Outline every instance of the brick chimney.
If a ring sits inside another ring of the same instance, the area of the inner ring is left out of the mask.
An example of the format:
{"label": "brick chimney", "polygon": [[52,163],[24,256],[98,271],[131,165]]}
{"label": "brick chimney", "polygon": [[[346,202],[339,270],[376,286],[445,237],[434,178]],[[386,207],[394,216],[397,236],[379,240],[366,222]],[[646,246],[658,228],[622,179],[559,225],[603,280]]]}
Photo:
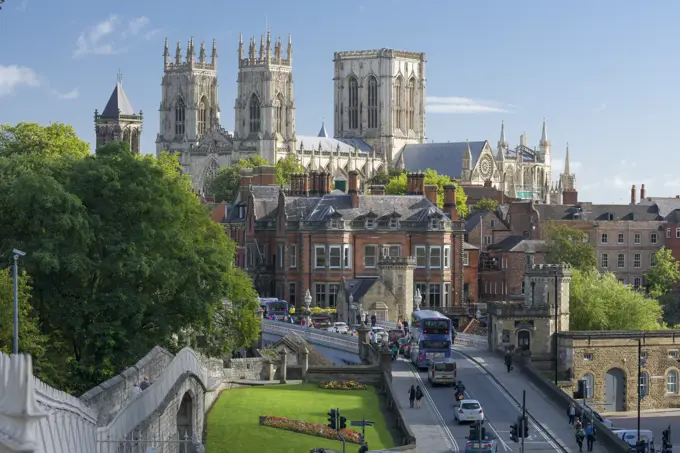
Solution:
{"label": "brick chimney", "polygon": [[309,173],[310,186],[309,191],[309,196],[314,197],[318,196],[318,171],[314,170]]}
{"label": "brick chimney", "polygon": [[452,184],[443,186],[444,192],[444,203],[443,207],[446,214],[447,213],[452,220],[458,220],[458,213],[456,203],[456,186]]}
{"label": "brick chimney", "polygon": [[329,175],[327,172],[323,171],[321,172],[320,172],[318,177],[319,183],[318,182],[319,196],[323,196],[329,193],[329,184],[328,186]]}
{"label": "brick chimney", "polygon": [[631,192],[631,205],[635,205],[637,201],[636,198],[636,185],[632,185]]}
{"label": "brick chimney", "polygon": [[410,195],[414,194],[415,180],[417,176],[417,173],[410,172],[408,173],[407,174],[407,182],[406,195]]}
{"label": "brick chimney", "polygon": [[579,192],[574,189],[563,190],[562,204],[565,205],[574,205],[578,204],[578,193]]}
{"label": "brick chimney", "polygon": [[420,172],[413,174],[413,180],[412,195],[424,195],[424,177],[425,177],[424,173]]}
{"label": "brick chimney", "polygon": [[424,190],[426,198],[434,205],[436,206],[437,204],[438,186],[436,185],[424,185]]}
{"label": "brick chimney", "polygon": [[276,179],[276,167],[270,166],[260,166],[254,168],[253,185],[270,186],[274,186],[277,184]]}
{"label": "brick chimney", "polygon": [[302,175],[299,173],[293,173],[295,174],[291,174],[291,194],[294,196],[299,196],[302,192]]}
{"label": "brick chimney", "polygon": [[358,173],[355,169],[349,172],[349,180],[348,182],[349,186],[348,193],[350,196],[353,208],[358,208]]}
{"label": "brick chimney", "polygon": [[646,197],[646,193],[645,184],[643,184],[641,185],[640,196],[640,201],[642,202]]}
{"label": "brick chimney", "polygon": [[246,200],[248,196],[250,186],[252,182],[252,169],[245,169],[240,171],[239,191],[240,197],[242,201]]}
{"label": "brick chimney", "polygon": [[373,185],[371,186],[370,187],[370,191],[372,195],[385,195],[386,190],[384,185]]}
{"label": "brick chimney", "polygon": [[298,196],[302,196],[306,197],[309,196],[310,187],[309,174],[305,173],[300,174],[301,184],[300,182],[301,192]]}

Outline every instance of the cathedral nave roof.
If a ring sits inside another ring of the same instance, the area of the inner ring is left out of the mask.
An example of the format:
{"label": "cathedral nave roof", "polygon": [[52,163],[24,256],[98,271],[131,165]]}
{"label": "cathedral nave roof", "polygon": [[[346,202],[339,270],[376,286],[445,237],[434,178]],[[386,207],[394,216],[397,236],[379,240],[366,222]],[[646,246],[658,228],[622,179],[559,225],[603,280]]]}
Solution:
{"label": "cathedral nave roof", "polygon": [[[405,145],[401,152],[401,156],[405,169],[411,171],[423,171],[427,169],[436,170],[438,174],[441,174],[457,178],[462,174],[462,168],[463,158],[468,149],[468,142],[446,142],[448,143],[433,143],[411,144]],[[471,165],[474,167],[480,156],[487,142],[484,141],[469,142],[469,146],[472,156]]]}
{"label": "cathedral nave roof", "polygon": [[372,150],[371,146],[363,140],[359,139],[338,139],[329,137],[311,136],[303,136],[297,135],[297,145],[298,149],[302,144],[303,150],[311,150],[318,151],[320,144],[322,152],[336,152],[338,149],[342,152],[346,152],[355,153],[355,148],[362,153],[370,153]]}

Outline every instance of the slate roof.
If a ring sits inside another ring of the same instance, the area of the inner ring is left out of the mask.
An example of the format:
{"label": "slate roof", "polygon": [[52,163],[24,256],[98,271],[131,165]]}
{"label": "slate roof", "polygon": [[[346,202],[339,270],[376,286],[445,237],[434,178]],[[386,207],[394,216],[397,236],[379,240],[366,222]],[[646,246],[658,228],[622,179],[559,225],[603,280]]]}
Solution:
{"label": "slate roof", "polygon": [[545,241],[528,239],[522,236],[510,236],[495,244],[487,246],[489,251],[494,250],[508,252],[543,252],[547,251]]}
{"label": "slate roof", "polygon": [[663,220],[656,205],[625,205],[607,204],[597,205],[584,203],[576,206],[535,204],[534,207],[539,214],[541,221],[552,220],[577,220],[600,221],[612,220],[617,221],[648,221]]}
{"label": "slate roof", "polygon": [[[254,196],[254,203],[256,220],[261,220],[269,216],[275,216],[275,212],[278,205],[278,196],[281,189],[279,186],[251,186],[251,191]],[[244,222],[246,218],[239,218],[238,207],[241,206],[246,206],[248,200],[241,200],[237,198],[236,202],[234,203],[233,208],[228,210],[227,221],[230,222]]]}
{"label": "slate roof", "polygon": [[473,231],[480,222],[483,217],[491,211],[485,210],[481,211],[476,211],[471,214],[465,222],[465,233],[469,234]]}
{"label": "slate roof", "polygon": [[328,138],[329,136],[326,130],[324,121],[322,123],[321,128],[317,136],[320,137]]}
{"label": "slate roof", "polygon": [[[460,178],[462,171],[462,162],[467,150],[468,142],[450,142],[448,143],[433,143],[409,144],[404,146],[401,157],[403,159],[404,169],[411,171],[424,171],[428,169],[436,170],[438,174],[448,175],[449,177]],[[476,141],[474,142],[469,142],[472,158],[471,165],[475,165],[487,141]]]}
{"label": "slate roof", "polygon": [[337,152],[339,146],[340,152],[348,152],[355,153],[355,146],[360,153],[368,153],[372,151],[371,146],[366,142],[360,139],[355,139],[333,138],[327,136],[321,136],[320,133],[325,132],[325,128],[320,132],[319,136],[297,135],[297,146],[301,147],[305,150],[311,150],[318,151],[320,145],[323,152]]}
{"label": "slate roof", "polygon": [[345,194],[329,194],[319,199],[313,211],[305,220],[312,221],[326,220],[330,215],[336,212],[340,214],[344,220],[353,220],[373,213],[377,218],[390,216],[396,214],[402,221],[423,221],[434,215],[444,216],[445,214],[422,195],[358,195],[358,208],[352,208],[351,196]]}
{"label": "slate roof", "polygon": [[344,289],[346,294],[352,294],[355,301],[362,298],[378,280],[377,278],[364,278],[362,279],[344,279]]}
{"label": "slate roof", "polygon": [[117,118],[120,110],[120,115],[136,115],[136,114],[122,86],[122,82],[118,81],[101,115],[102,117],[109,118]]}
{"label": "slate roof", "polygon": [[676,224],[680,223],[680,209],[676,209],[671,212],[671,213],[667,215],[665,219],[670,223],[674,223]]}
{"label": "slate roof", "polygon": [[463,249],[466,250],[477,250],[480,248],[478,247],[473,245],[467,242],[463,242]]}
{"label": "slate roof", "polygon": [[660,215],[665,217],[675,210],[680,208],[680,198],[672,197],[648,197],[644,199],[641,199],[639,205],[656,206],[658,207],[659,213]]}

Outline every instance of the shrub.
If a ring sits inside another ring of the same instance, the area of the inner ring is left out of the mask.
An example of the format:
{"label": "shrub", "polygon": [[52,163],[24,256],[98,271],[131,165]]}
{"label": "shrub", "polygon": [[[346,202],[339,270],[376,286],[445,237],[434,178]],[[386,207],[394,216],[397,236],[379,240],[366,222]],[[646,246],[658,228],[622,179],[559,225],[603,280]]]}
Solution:
{"label": "shrub", "polygon": [[361,436],[359,432],[349,429],[341,430],[339,433],[331,429],[326,425],[322,423],[317,423],[281,417],[267,415],[263,417],[261,425],[270,427],[299,433],[334,440],[340,440],[338,434],[342,435],[347,443],[361,444]]}
{"label": "shrub", "polygon": [[343,390],[364,390],[368,387],[363,384],[356,381],[348,380],[342,380],[340,381],[327,381],[319,383],[319,387],[324,389]]}

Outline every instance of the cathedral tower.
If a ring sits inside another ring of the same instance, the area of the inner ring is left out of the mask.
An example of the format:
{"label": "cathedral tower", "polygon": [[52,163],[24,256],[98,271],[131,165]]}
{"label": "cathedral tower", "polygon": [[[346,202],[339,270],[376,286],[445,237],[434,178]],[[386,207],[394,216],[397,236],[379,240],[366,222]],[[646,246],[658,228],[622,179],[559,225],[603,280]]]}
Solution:
{"label": "cathedral tower", "polygon": [[260,37],[258,51],[255,38],[251,37],[246,51],[241,35],[238,47],[238,63],[237,96],[235,104],[235,139],[241,143],[243,149],[259,150],[260,156],[271,163],[276,161],[277,151],[287,151],[295,149],[295,109],[293,89],[292,59],[293,53],[291,35],[289,35],[285,57],[281,37],[272,44],[271,33],[267,30],[266,35]]}
{"label": "cathedral tower", "polygon": [[122,140],[129,144],[131,151],[136,154],[140,154],[140,139],[142,131],[143,115],[141,111],[136,115],[127,96],[122,86],[122,75],[118,73],[116,85],[101,115],[95,110],[94,118],[96,137],[96,147],[98,148],[113,140]]}
{"label": "cathedral tower", "polygon": [[564,169],[563,173],[559,177],[559,182],[563,190],[568,191],[572,191],[576,189],[575,184],[575,174],[572,173],[570,169],[570,164],[569,145],[567,142],[566,149],[566,154],[564,164]]}
{"label": "cathedral tower", "polygon": [[201,137],[219,126],[219,114],[217,72],[217,51],[215,39],[213,42],[210,61],[208,61],[205,43],[201,43],[197,61],[195,45],[193,38],[189,39],[185,57],[180,42],[177,43],[174,60],[171,57],[166,37],[164,52],[164,75],[162,81],[162,98],[160,108],[160,126],[157,138],[157,155],[164,150],[179,152],[186,152],[198,143]]}
{"label": "cathedral tower", "polygon": [[400,149],[406,144],[423,143],[425,139],[425,54],[388,49],[339,52],[334,53],[334,134],[336,138],[359,138],[365,140],[377,151],[378,155],[386,157],[390,166]]}
{"label": "cathedral tower", "polygon": [[547,184],[551,179],[551,145],[547,135],[547,130],[546,121],[547,120],[543,119],[541,139],[539,143],[538,151],[543,157],[546,170],[546,175],[548,176],[548,180],[542,183]]}

